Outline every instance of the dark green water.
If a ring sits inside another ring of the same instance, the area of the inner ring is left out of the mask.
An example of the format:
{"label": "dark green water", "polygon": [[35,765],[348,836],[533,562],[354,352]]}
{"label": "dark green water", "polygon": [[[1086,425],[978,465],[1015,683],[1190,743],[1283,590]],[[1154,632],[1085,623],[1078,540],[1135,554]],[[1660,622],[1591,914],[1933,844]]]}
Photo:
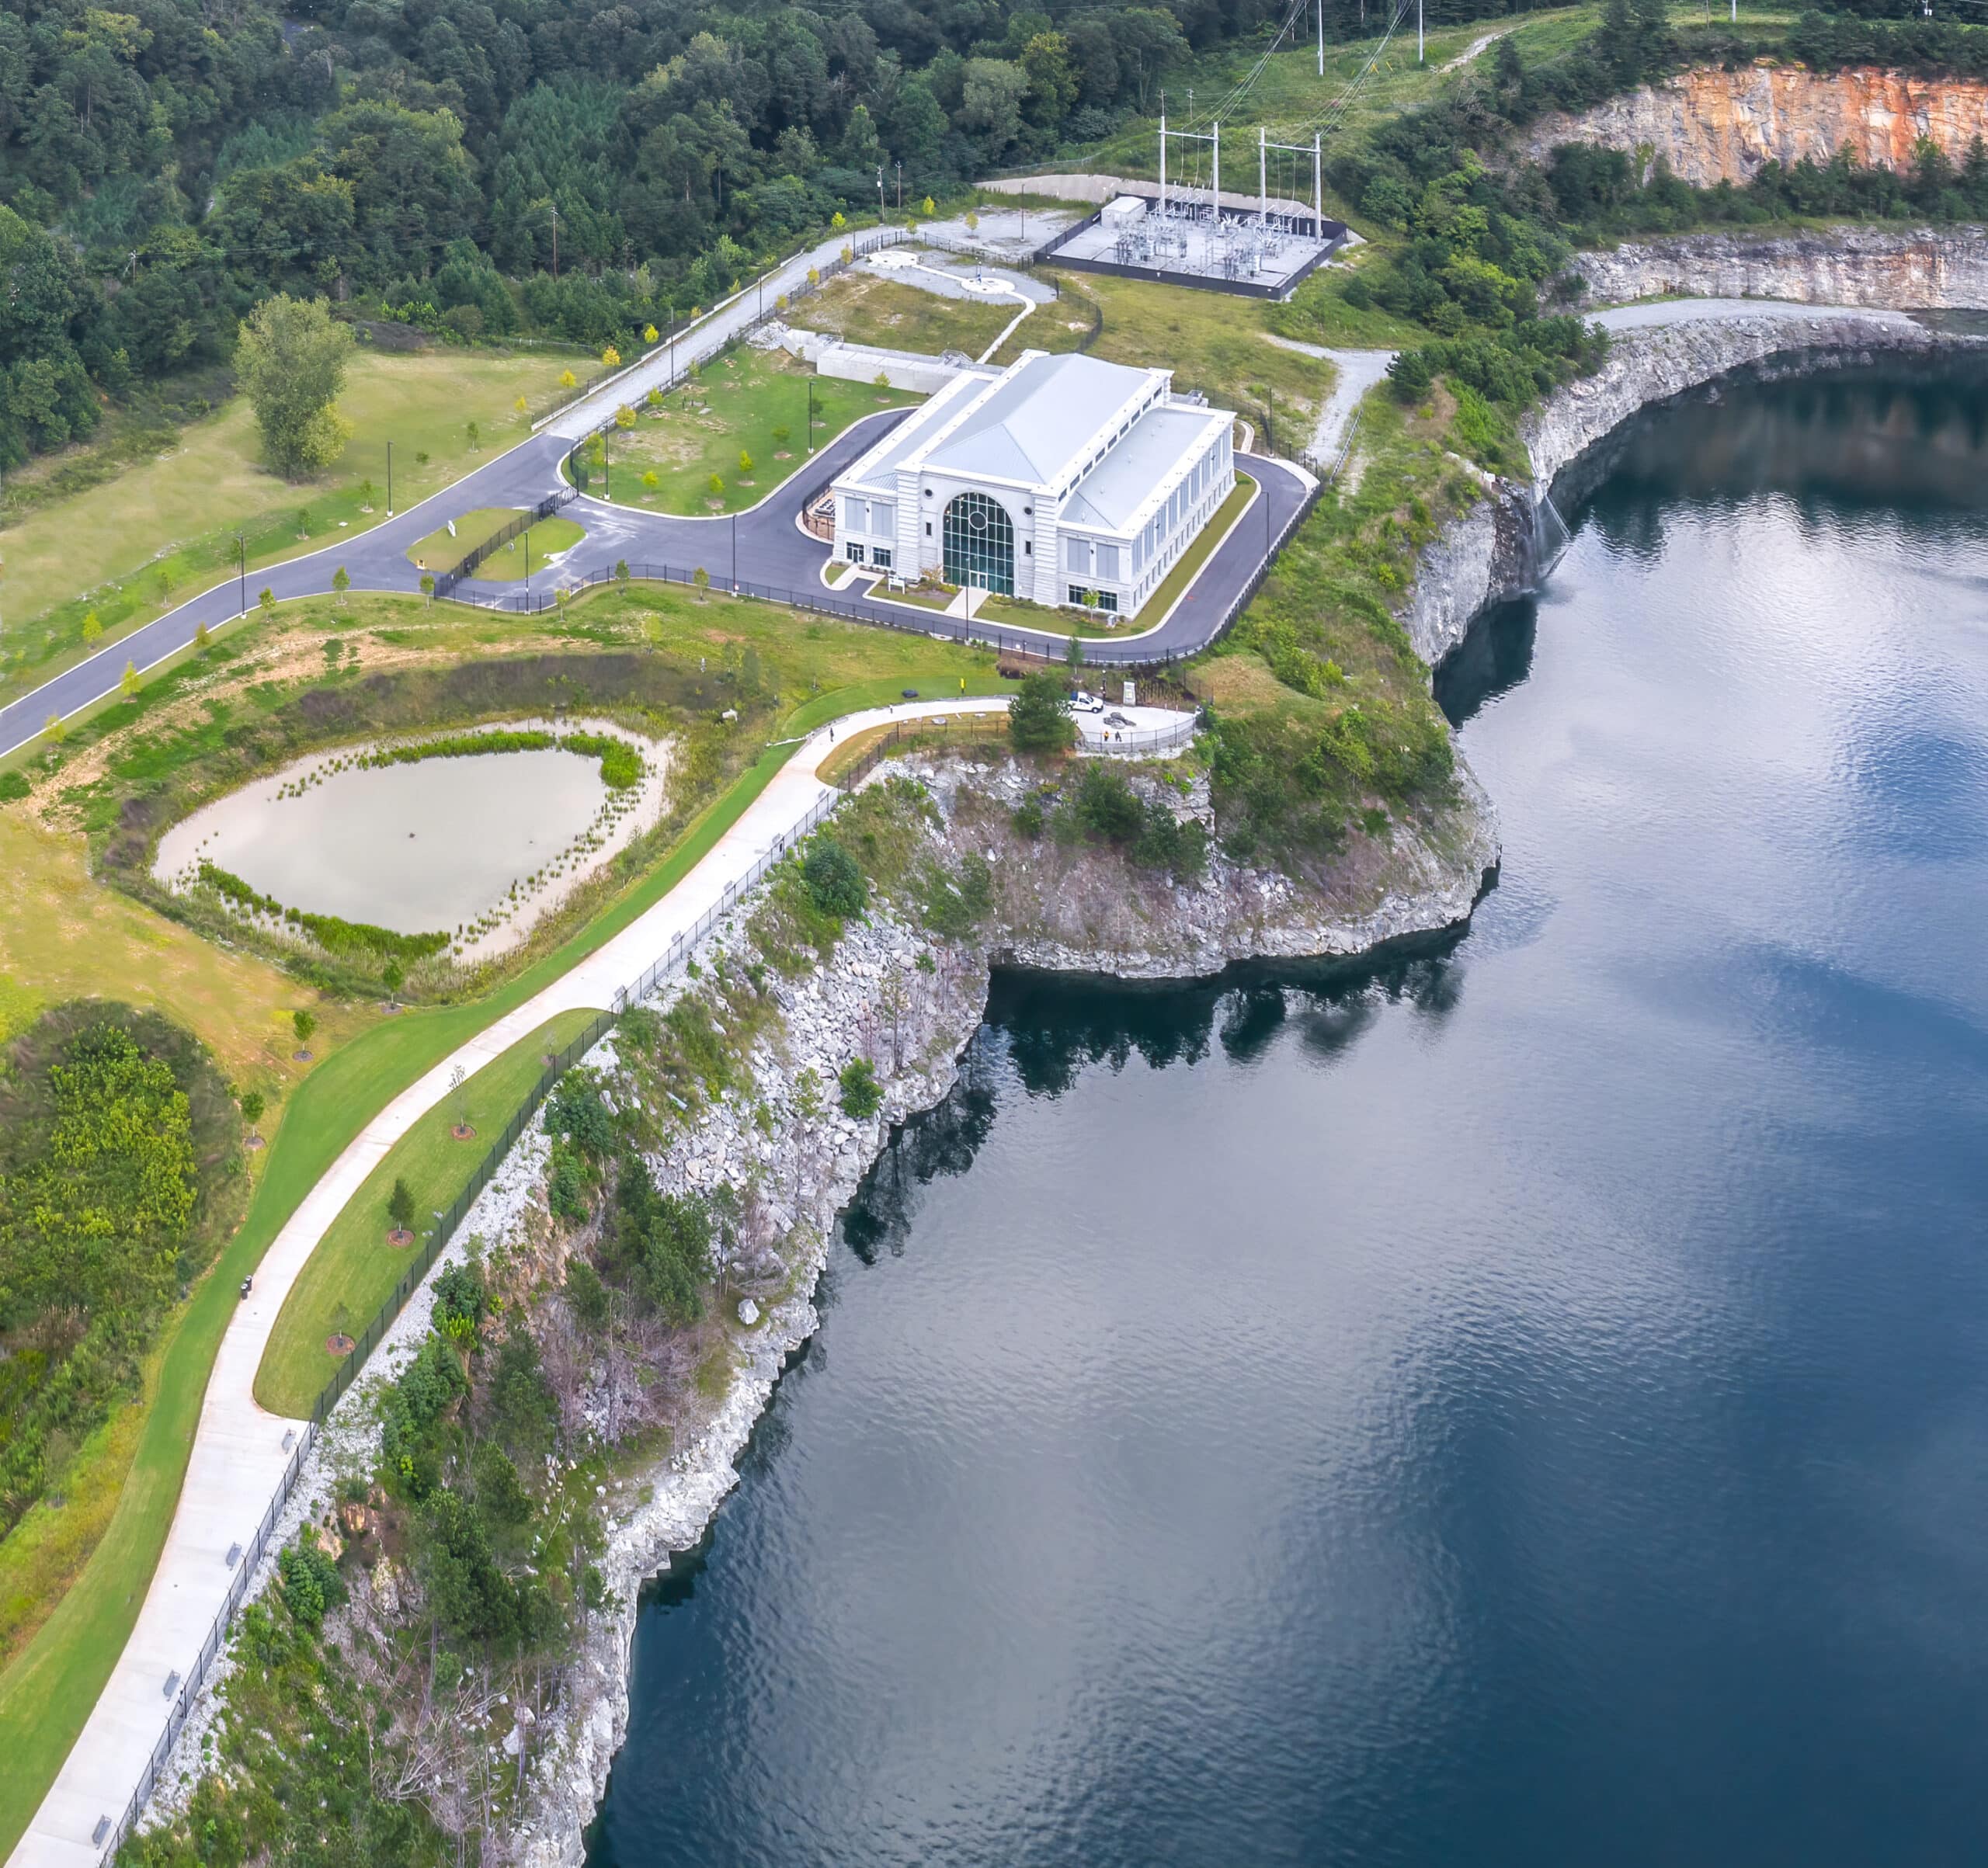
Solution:
{"label": "dark green water", "polygon": [[785,1379],[711,1536],[652,1590],[638,1634],[633,1720],[593,1856],[596,1866],[845,1863],[1961,1864],[1988,1859],[1988,397],[1950,378],[1736,388],[1646,419],[1573,520],[1577,539],[1545,596],[1482,627],[1441,682],[1507,831],[1503,877],[1463,939],[1374,970],[1145,992],[1016,979],[1002,984],[953,1099],[898,1139],[848,1219],[823,1288],[824,1329]]}

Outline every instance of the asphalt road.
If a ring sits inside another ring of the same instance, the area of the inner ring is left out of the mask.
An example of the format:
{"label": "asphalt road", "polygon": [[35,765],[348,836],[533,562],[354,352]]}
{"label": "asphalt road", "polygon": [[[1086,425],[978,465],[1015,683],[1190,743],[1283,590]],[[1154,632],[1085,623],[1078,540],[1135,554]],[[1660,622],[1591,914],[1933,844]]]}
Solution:
{"label": "asphalt road", "polygon": [[[835,592],[820,582],[829,548],[798,527],[802,504],[903,415],[892,410],[860,421],[756,507],[736,518],[683,519],[641,512],[582,496],[565,510],[588,533],[561,561],[551,581],[570,584],[608,574],[624,558],[638,576],[645,567],[672,568],[680,579],[701,565],[719,589],[739,582],[752,592],[834,610],[856,620],[1061,654],[1065,636],[930,615]],[[422,573],[405,555],[411,547],[450,519],[478,508],[529,508],[561,486],[558,466],[570,441],[548,429],[391,520],[318,551],[221,582],[0,710],[0,752],[12,750],[40,734],[51,714],[66,717],[117,690],[127,660],[143,672],[191,644],[200,624],[214,629],[255,608],[262,589],[269,588],[279,601],[331,593],[335,572],[343,567],[355,591],[417,592]],[[1307,495],[1309,484],[1299,470],[1273,460],[1242,457],[1263,491],[1241,524],[1211,556],[1186,597],[1158,628],[1124,639],[1086,641],[1086,659],[1100,664],[1135,662],[1188,654],[1204,647],[1223,624],[1231,602]],[[523,604],[523,585],[464,584],[459,595],[501,606]],[[534,579],[533,598],[543,603],[550,583]]]}

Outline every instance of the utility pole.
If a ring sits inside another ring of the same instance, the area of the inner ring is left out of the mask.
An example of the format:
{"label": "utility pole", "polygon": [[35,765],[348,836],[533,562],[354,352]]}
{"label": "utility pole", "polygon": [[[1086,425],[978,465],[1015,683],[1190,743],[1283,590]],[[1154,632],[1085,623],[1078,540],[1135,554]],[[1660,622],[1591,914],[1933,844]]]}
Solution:
{"label": "utility pole", "polygon": [[881,222],[885,218],[885,182],[883,166],[880,164],[877,166],[876,175],[879,199],[879,218]]}
{"label": "utility pole", "polygon": [[1318,33],[1317,69],[1319,78],[1322,79],[1324,74],[1323,39],[1323,11],[1324,0],[1318,0],[1317,30]]}
{"label": "utility pole", "polygon": [[1161,106],[1159,120],[1159,212],[1160,217],[1163,219],[1166,211],[1166,161],[1167,137],[1164,90],[1161,93]]}
{"label": "utility pole", "polygon": [[1267,231],[1267,131],[1264,127],[1260,125],[1259,140],[1260,151],[1260,222],[1262,228]]}
{"label": "utility pole", "polygon": [[1425,42],[1423,0],[1417,0],[1418,64],[1425,61]]}
{"label": "utility pole", "polygon": [[1315,236],[1322,241],[1322,148],[1320,132],[1315,131],[1314,141],[1315,220]]}
{"label": "utility pole", "polygon": [[902,212],[902,164],[901,159],[895,163],[896,193],[896,208],[900,215]]}
{"label": "utility pole", "polygon": [[555,204],[549,204],[551,217],[553,237],[553,269],[555,281],[558,276],[558,228],[559,219]]}
{"label": "utility pole", "polygon": [[1211,199],[1213,204],[1213,220],[1218,224],[1221,217],[1219,121],[1218,118],[1212,124],[1212,179]]}

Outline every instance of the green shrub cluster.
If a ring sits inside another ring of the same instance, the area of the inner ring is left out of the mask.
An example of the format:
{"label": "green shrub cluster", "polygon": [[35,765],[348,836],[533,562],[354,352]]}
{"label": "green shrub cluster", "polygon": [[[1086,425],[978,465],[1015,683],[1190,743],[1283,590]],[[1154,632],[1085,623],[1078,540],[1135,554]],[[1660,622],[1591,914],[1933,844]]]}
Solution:
{"label": "green shrub cluster", "polygon": [[1177,819],[1161,800],[1140,797],[1120,767],[1100,760],[1082,761],[1062,788],[1048,826],[1060,841],[1100,841],[1120,850],[1137,866],[1165,873],[1181,881],[1197,880],[1206,869],[1207,834],[1197,821]]}
{"label": "green shrub cluster", "polygon": [[61,1481],[75,1449],[118,1402],[136,1392],[142,1361],[168,1311],[240,1211],[240,1121],[226,1086],[193,1038],[158,1016],[94,1004],[56,1009],[16,1039],[0,1098],[0,1335],[12,1352],[0,1361],[0,1533]]}
{"label": "green shrub cluster", "polygon": [[290,908],[257,891],[244,880],[203,859],[199,867],[199,881],[244,909],[276,917],[309,936],[328,953],[345,957],[362,957],[408,963],[418,962],[447,948],[450,936],[443,932],[406,935],[370,924],[358,923]]}

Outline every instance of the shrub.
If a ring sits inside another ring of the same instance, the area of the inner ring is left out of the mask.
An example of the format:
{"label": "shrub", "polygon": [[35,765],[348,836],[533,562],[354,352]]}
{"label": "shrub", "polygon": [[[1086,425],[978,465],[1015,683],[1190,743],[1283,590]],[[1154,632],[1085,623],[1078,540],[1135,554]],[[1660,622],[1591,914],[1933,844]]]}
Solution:
{"label": "shrub", "polygon": [[874,1114],[881,1106],[883,1096],[872,1066],[867,1059],[857,1058],[846,1066],[839,1075],[839,1102],[844,1113],[853,1119],[864,1120]]}
{"label": "shrub", "polygon": [[279,1587],[287,1607],[298,1622],[314,1630],[321,1625],[327,1608],[345,1601],[347,1592],[335,1564],[314,1540],[301,1536],[298,1542],[283,1550],[279,1560]]}
{"label": "shrub", "polygon": [[817,838],[802,866],[802,878],[812,902],[821,912],[845,918],[861,913],[866,904],[867,892],[864,878],[853,858],[834,838],[825,835]]}
{"label": "shrub", "polygon": [[31,786],[25,775],[16,769],[0,773],[0,803],[18,801],[30,796]]}

